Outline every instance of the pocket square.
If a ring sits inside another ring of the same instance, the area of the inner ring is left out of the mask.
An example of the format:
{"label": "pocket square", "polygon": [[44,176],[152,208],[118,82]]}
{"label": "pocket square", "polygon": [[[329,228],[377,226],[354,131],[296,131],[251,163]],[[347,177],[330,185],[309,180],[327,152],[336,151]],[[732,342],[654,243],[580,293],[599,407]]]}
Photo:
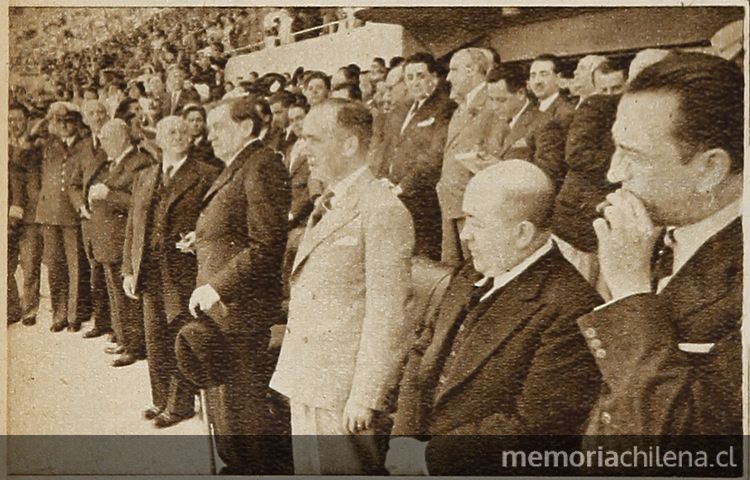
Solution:
{"label": "pocket square", "polygon": [[678,346],[679,350],[688,353],[708,354],[712,350],[716,343],[679,343]]}
{"label": "pocket square", "polygon": [[435,122],[435,118],[434,117],[430,117],[430,118],[417,123],[417,125],[415,126],[422,128],[422,127],[426,127],[431,125]]}
{"label": "pocket square", "polygon": [[338,239],[333,243],[333,245],[338,246],[353,246],[358,244],[358,240],[356,237],[352,236],[346,236]]}

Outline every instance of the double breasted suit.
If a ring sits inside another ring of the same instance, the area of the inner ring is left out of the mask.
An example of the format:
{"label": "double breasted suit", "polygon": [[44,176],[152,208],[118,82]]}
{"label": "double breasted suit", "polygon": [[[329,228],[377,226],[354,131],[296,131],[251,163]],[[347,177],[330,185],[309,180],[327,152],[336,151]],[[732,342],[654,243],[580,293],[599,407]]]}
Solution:
{"label": "double breasted suit", "polygon": [[[289,398],[292,406],[292,435],[337,434],[341,451],[331,452],[322,444],[318,446],[320,473],[336,473],[379,472],[383,469],[384,455],[373,442],[378,441],[372,436],[347,436],[341,426],[342,412],[347,401],[381,412],[388,410],[408,347],[406,332],[411,331],[411,319],[404,314],[410,292],[410,263],[413,244],[413,229],[410,214],[391,190],[391,185],[385,180],[377,180],[367,167],[362,167],[346,191],[337,193],[331,200],[330,210],[315,224],[313,214],[298,249],[293,268],[288,323],[279,358],[271,383],[272,388]],[[300,427],[303,419],[294,412],[304,408],[326,411],[328,420],[311,430]],[[297,473],[308,471],[300,463],[295,444],[295,468]],[[324,459],[332,454],[341,464],[337,467]],[[349,442],[361,442],[360,448],[353,448]]]}
{"label": "double breasted suit", "polygon": [[282,437],[261,437],[283,431],[282,421],[269,412],[270,406],[268,384],[276,357],[267,351],[271,325],[283,323],[281,271],[287,235],[287,221],[290,203],[289,175],[280,158],[257,139],[246,146],[218,176],[204,196],[203,207],[196,224],[197,286],[209,284],[219,293],[222,302],[208,313],[228,338],[228,349],[226,353],[234,367],[223,385],[207,390],[209,414],[216,428],[219,454],[229,466],[243,472],[262,474],[284,472],[285,460],[279,461]]}
{"label": "double breasted suit", "polygon": [[203,202],[203,197],[218,174],[219,170],[204,163],[201,158],[188,155],[186,160],[170,179],[165,179],[162,164],[150,166],[138,175],[133,185],[133,200],[129,213],[124,245],[122,274],[134,276],[137,294],[141,296],[144,316],[145,336],[153,403],[158,409],[185,416],[192,413],[195,390],[177,369],[174,349],[175,339],[179,330],[190,318],[188,307],[190,296],[194,288],[198,265],[194,254],[180,252],[176,246],[183,236],[193,231]]}
{"label": "double breasted suit", "polygon": [[388,115],[389,120],[383,146],[384,163],[390,168],[384,174],[395,185],[399,187],[399,197],[412,215],[415,231],[415,255],[423,255],[434,260],[440,260],[441,240],[441,224],[440,207],[435,189],[440,177],[449,122],[455,106],[444,91],[438,87],[412,115],[409,122],[404,126],[405,121],[413,105],[400,105]]}
{"label": "double breasted suit", "polygon": [[605,383],[601,396],[591,414],[587,435],[742,435],[742,349],[741,334],[742,312],[742,221],[739,217],[702,245],[672,278],[659,294],[643,294],[627,297],[581,318],[578,323],[594,354]]}
{"label": "double breasted suit", "polygon": [[429,473],[438,475],[497,474],[502,470],[499,457],[493,455],[492,439],[472,441],[484,435],[516,436],[521,435],[577,435],[581,433],[590,408],[599,392],[600,376],[575,323],[581,314],[591,310],[601,300],[596,293],[554,247],[507,284],[480,301],[481,296],[490,289],[474,286],[481,277],[469,263],[456,273],[434,318],[421,328],[410,354],[401,385],[393,434],[410,436],[433,435],[426,450]]}
{"label": "double breasted suit", "polygon": [[494,113],[489,107],[487,87],[483,85],[471,100],[471,104],[461,103],[452,115],[448,128],[440,179],[436,187],[442,218],[442,239],[441,260],[445,263],[455,266],[459,265],[468,255],[468,251],[459,238],[463,218],[462,205],[464,191],[473,174],[456,156],[464,153],[484,150],[488,139],[492,137],[493,117]]}
{"label": "double breasted suit", "polygon": [[141,303],[127,297],[123,291],[121,272],[128,214],[131,200],[132,185],[139,171],[152,164],[153,158],[133,148],[118,162],[109,161],[92,182],[105,184],[109,190],[105,199],[91,200],[91,218],[88,225],[93,258],[103,266],[107,286],[112,324],[119,344],[123,346],[127,352],[137,357],[145,356],[145,344]]}
{"label": "double breasted suit", "polygon": [[48,269],[50,294],[53,314],[53,324],[57,326],[71,325],[76,326],[89,318],[89,273],[81,236],[80,215],[70,200],[70,175],[75,166],[75,159],[85,147],[85,138],[78,132],[70,145],[56,136],[49,136],[43,148],[41,171],[41,182],[36,212],[36,223],[43,225],[44,251],[45,263]]}

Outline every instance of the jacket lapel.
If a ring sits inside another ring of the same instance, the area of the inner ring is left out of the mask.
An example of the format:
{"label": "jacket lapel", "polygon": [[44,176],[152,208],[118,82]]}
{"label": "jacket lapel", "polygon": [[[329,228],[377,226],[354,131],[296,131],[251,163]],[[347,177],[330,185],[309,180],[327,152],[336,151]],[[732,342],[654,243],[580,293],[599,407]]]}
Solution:
{"label": "jacket lapel", "polygon": [[530,104],[524,112],[522,113],[517,122],[509,132],[504,141],[501,156],[506,154],[513,146],[517,141],[526,136],[529,126],[533,120],[534,114],[532,110],[534,106]]}
{"label": "jacket lapel", "polygon": [[[458,108],[454,114],[454,119],[458,121],[454,124],[453,118],[449,126],[448,138],[446,145],[446,150],[458,136],[469,124],[473,119],[484,107],[487,97],[486,86],[481,89],[473,99],[471,105],[463,105]],[[457,114],[459,118],[455,118]]]}
{"label": "jacket lapel", "polygon": [[243,149],[229,166],[225,167],[213,183],[204,196],[203,200],[204,204],[208,203],[213,196],[227,183],[231,180],[235,173],[239,170],[251,153],[262,146],[262,142],[256,140]]}
{"label": "jacket lapel", "polygon": [[498,350],[514,331],[522,328],[544,305],[540,302],[535,302],[551,269],[550,264],[555,255],[559,255],[556,250],[552,250],[490,298],[484,301],[494,302],[480,319],[476,319],[473,325],[468,326],[469,330],[456,356],[461,361],[453,363],[453,368],[445,373],[446,379],[444,387],[438,390],[435,399],[435,404],[439,403],[448,393],[461,385]]}
{"label": "jacket lapel", "polygon": [[175,173],[170,190],[167,206],[170,207],[187,191],[197,184],[200,179],[195,168],[196,164],[194,163],[198,160],[188,157],[185,164]]}
{"label": "jacket lapel", "polygon": [[366,170],[357,180],[357,181],[334,208],[323,216],[316,226],[311,226],[309,222],[301,241],[293,265],[292,272],[296,271],[312,251],[335,232],[350,222],[360,214],[359,209],[356,207],[360,197],[360,190],[374,178]]}

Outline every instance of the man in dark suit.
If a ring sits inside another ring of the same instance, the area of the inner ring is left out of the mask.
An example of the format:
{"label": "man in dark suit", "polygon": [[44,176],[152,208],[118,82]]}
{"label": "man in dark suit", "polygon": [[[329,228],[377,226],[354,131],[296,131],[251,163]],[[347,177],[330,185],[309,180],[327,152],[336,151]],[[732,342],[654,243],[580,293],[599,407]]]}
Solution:
{"label": "man in dark suit", "polygon": [[[577,329],[576,319],[601,301],[597,294],[561,255],[550,238],[549,223],[554,197],[553,183],[537,166],[523,160],[509,160],[483,169],[468,184],[463,203],[466,222],[461,234],[469,248],[473,259],[455,273],[434,319],[423,326],[411,352],[401,384],[393,434],[407,436],[433,435],[426,447],[426,470],[435,475],[498,474],[504,469],[492,440],[472,441],[481,435],[511,436],[536,435],[579,435],[601,385],[596,365]],[[425,456],[414,455],[421,450],[413,438],[392,438],[388,464],[392,474],[425,473]]]}
{"label": "man in dark suit", "polygon": [[104,268],[94,257],[92,247],[93,237],[90,208],[88,204],[88,196],[89,188],[108,167],[106,152],[101,147],[101,142],[98,138],[102,125],[109,119],[105,105],[97,100],[90,100],[83,103],[82,108],[83,121],[89,128],[92,136],[85,138],[85,144],[75,158],[75,165],[71,172],[69,195],[71,203],[78,211],[82,212],[81,227],[84,250],[90,266],[90,286],[94,323],[94,327],[84,334],[84,338],[95,338],[112,331],[108,296]]}
{"label": "man in dark suit", "polygon": [[204,196],[204,207],[196,223],[195,246],[198,261],[197,286],[190,298],[191,313],[206,312],[230,339],[226,359],[233,367],[224,384],[207,390],[209,415],[216,428],[218,451],[229,472],[263,474],[291,472],[290,448],[285,439],[275,434],[283,429],[283,421],[270,413],[269,381],[276,359],[267,349],[272,325],[283,323],[281,271],[287,233],[287,221],[290,203],[289,176],[281,159],[258,139],[262,123],[258,108],[259,100],[251,96],[226,100],[208,113],[209,138],[216,154],[227,165]]}
{"label": "man in dark suit", "polygon": [[612,294],[612,302],[578,320],[597,362],[606,385],[590,418],[588,434],[669,435],[742,435],[742,236],[741,215],[743,164],[743,74],[734,63],[716,57],[695,53],[674,53],[645,69],[632,80],[621,99],[612,131],[616,148],[607,177],[622,188],[609,195],[601,218],[594,221],[601,272]]}
{"label": "man in dark suit", "polygon": [[[40,186],[40,174],[42,150],[31,143],[27,131],[29,111],[23,104],[11,102],[9,108],[9,222],[8,226],[9,240],[9,262],[8,275],[13,277],[19,262],[23,273],[23,283],[17,286],[14,279],[9,277],[8,288],[13,290],[9,292],[9,309],[12,302],[12,295],[20,293],[18,317],[26,326],[35,325],[39,304],[40,276],[43,244],[41,227],[35,222],[36,210]],[[9,311],[9,321],[15,317]]]}
{"label": "man in dark suit", "polygon": [[203,197],[218,173],[217,169],[188,154],[190,138],[185,121],[179,117],[172,116],[163,118],[157,125],[156,140],[162,152],[162,161],[141,171],[133,185],[132,204],[129,213],[124,245],[122,270],[125,293],[134,300],[141,296],[144,316],[146,346],[153,404],[143,414],[148,419],[153,419],[158,428],[168,427],[193,416],[195,387],[186,380],[177,369],[174,346],[178,331],[189,320],[188,301],[195,284],[198,263],[192,252],[178,250],[178,246],[185,236],[194,230]]}
{"label": "man in dark suit", "polygon": [[440,207],[435,189],[440,176],[449,122],[455,105],[444,90],[440,88],[436,62],[430,54],[422,53],[408,58],[404,67],[404,80],[413,103],[399,103],[387,114],[388,122],[382,153],[387,169],[386,175],[393,184],[400,199],[411,213],[414,221],[415,235],[415,253],[439,261],[441,250],[441,224]]}
{"label": "man in dark suit", "polygon": [[167,69],[166,86],[166,98],[168,102],[163,107],[162,112],[162,116],[171,115],[180,115],[183,107],[189,104],[201,104],[200,96],[194,87],[185,88],[184,83],[186,75],[183,69],[178,64],[173,64]]}
{"label": "man in dark suit", "polygon": [[82,321],[88,320],[89,308],[88,268],[81,238],[80,220],[84,212],[77,211],[69,199],[69,177],[75,158],[85,143],[79,122],[80,116],[72,104],[57,102],[51,105],[47,115],[51,135],[44,145],[41,173],[41,184],[36,212],[36,223],[43,225],[44,257],[48,272],[53,321],[50,331],[59,332],[66,328],[73,332],[80,331]]}
{"label": "man in dark suit", "polygon": [[561,94],[559,85],[560,75],[560,67],[558,57],[550,54],[544,54],[536,57],[530,66],[528,84],[530,89],[537,99],[539,111],[547,114],[551,120],[556,120],[562,122],[566,127],[570,121],[575,110],[575,106],[571,103]]}
{"label": "man in dark suit", "polygon": [[91,244],[93,256],[98,263],[102,264],[106,282],[113,328],[120,346],[122,355],[113,361],[113,366],[117,367],[129,365],[145,357],[145,344],[141,304],[125,296],[122,288],[121,268],[128,210],[130,206],[132,184],[138,172],[152,163],[151,157],[139,151],[132,145],[127,124],[118,118],[109,121],[102,126],[99,135],[102,147],[108,158],[107,166],[93,181],[88,190],[88,204],[91,208],[91,220],[90,224],[92,240]]}

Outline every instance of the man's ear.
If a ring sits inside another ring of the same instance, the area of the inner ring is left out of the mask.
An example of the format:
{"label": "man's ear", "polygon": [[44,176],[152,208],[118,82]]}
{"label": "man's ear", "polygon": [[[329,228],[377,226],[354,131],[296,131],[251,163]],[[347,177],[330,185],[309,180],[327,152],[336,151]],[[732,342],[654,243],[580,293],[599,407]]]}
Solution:
{"label": "man's ear", "polygon": [[351,135],[344,140],[343,147],[343,152],[345,156],[350,158],[355,156],[359,150],[359,139],[355,135]]}
{"label": "man's ear", "polygon": [[699,193],[709,193],[722,183],[730,175],[731,165],[731,158],[725,150],[718,148],[714,148],[698,154],[693,158],[692,162],[696,162],[699,177],[694,189]]}
{"label": "man's ear", "polygon": [[524,220],[517,224],[516,229],[516,245],[519,249],[524,248],[530,244],[533,240],[536,234],[536,228],[534,224],[526,220]]}

